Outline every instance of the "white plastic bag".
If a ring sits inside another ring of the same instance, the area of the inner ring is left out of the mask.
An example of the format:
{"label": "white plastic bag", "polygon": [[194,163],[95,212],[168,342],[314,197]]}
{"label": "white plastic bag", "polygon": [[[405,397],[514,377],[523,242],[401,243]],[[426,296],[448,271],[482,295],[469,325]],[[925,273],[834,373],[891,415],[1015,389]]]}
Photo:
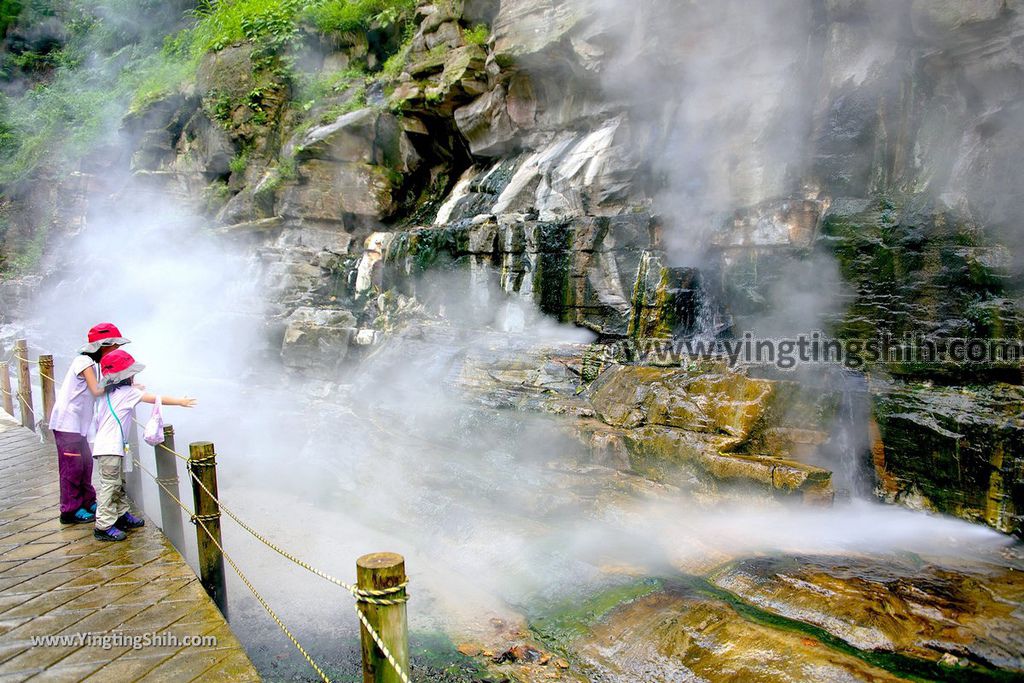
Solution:
{"label": "white plastic bag", "polygon": [[151,415],[145,426],[143,435],[145,442],[151,446],[156,446],[164,442],[164,425],[161,412],[161,398],[157,396]]}

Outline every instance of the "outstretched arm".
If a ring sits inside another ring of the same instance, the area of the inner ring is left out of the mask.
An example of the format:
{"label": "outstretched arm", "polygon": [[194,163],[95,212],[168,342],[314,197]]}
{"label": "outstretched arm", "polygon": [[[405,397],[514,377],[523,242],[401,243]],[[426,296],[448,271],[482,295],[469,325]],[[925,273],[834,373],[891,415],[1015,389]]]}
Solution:
{"label": "outstretched arm", "polygon": [[[162,405],[169,406],[176,406],[190,408],[197,404],[197,400],[189,397],[179,398],[161,395],[160,398]],[[146,393],[142,396],[141,401],[150,404],[155,404],[158,395]]]}
{"label": "outstretched arm", "polygon": [[90,393],[95,397],[99,397],[104,394],[104,390],[99,385],[94,366],[90,365],[83,370],[80,374],[86,382]]}

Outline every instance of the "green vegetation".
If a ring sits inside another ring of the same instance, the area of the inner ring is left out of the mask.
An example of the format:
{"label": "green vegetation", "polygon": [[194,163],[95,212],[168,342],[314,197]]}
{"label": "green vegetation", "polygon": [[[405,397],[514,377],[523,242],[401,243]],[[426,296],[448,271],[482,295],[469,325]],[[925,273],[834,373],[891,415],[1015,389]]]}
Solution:
{"label": "green vegetation", "polygon": [[574,599],[547,606],[542,614],[531,620],[531,629],[543,640],[550,645],[558,647],[587,634],[594,623],[616,608],[660,590],[663,586],[659,580],[652,578],[625,581],[618,585],[608,587],[582,600]]}
{"label": "green vegetation", "polygon": [[[124,109],[123,102],[138,89],[152,91],[154,81],[142,67],[152,63],[152,54],[159,50],[164,34],[179,21],[164,2],[155,0],[28,0],[22,3],[4,3],[0,9],[9,32],[16,27],[30,27],[44,20],[55,21],[65,28],[61,44],[52,39],[30,41],[3,54],[3,73],[6,78],[30,78],[30,86],[23,95],[0,100],[0,185],[26,180],[43,162],[56,170],[76,164],[84,155],[116,134]],[[32,84],[32,74],[43,74]],[[20,13],[9,18],[20,5]]]}
{"label": "green vegetation", "polygon": [[225,181],[217,180],[209,184],[203,191],[203,201],[208,211],[214,212],[220,209],[230,198],[232,194],[228,185]]}
{"label": "green vegetation", "polygon": [[[206,113],[235,135],[252,136],[252,126],[271,125],[284,98],[291,98],[298,111],[310,114],[288,119],[301,127],[323,124],[368,105],[368,93],[374,79],[395,81],[404,68],[415,31],[413,19],[417,0],[199,0],[193,9],[183,13],[184,2],[161,0],[0,0],[0,25],[5,35],[15,36],[0,53],[0,82],[18,83],[0,93],[0,191],[12,191],[13,187],[42,176],[57,178],[77,168],[88,155],[116,142],[126,114],[138,114],[169,96],[188,91],[206,54],[244,43],[251,44],[255,86],[243,93],[216,90],[200,93]],[[302,45],[310,34],[319,33],[340,47],[365,38],[343,34],[376,31],[371,55],[356,53],[349,68],[331,73],[303,73],[298,66]],[[45,234],[20,235],[18,247],[8,244],[4,271],[29,269],[41,259]],[[273,195],[277,185],[296,178],[294,159],[281,162],[262,193]],[[245,174],[251,155],[244,150],[229,163],[232,173]],[[206,198],[212,206],[223,202],[229,194],[226,184],[210,188]],[[486,40],[487,28],[480,26],[466,32],[471,40]],[[42,38],[36,26],[56,27]],[[381,69],[368,69],[376,60],[385,60]]]}
{"label": "green vegetation", "polygon": [[344,94],[352,88],[361,89],[365,96],[365,86],[368,75],[362,68],[353,67],[345,70],[331,73],[319,73],[304,75],[298,81],[295,98],[303,110],[307,111],[313,107],[317,102]]}
{"label": "green vegetation", "polygon": [[229,163],[229,168],[232,173],[243,176],[248,166],[250,151],[249,149],[245,149],[235,156]]}
{"label": "green vegetation", "polygon": [[468,44],[482,45],[486,44],[490,35],[490,31],[489,27],[483,24],[479,24],[471,29],[464,31],[463,36],[464,40]]}
{"label": "green vegetation", "polygon": [[[0,273],[7,273],[18,275],[32,272],[37,269],[43,258],[48,230],[44,223],[37,227],[30,240],[21,244],[18,251],[10,255],[5,260],[0,253]],[[8,228],[8,222],[5,216],[0,227],[0,239]]]}
{"label": "green vegetation", "polygon": [[[295,79],[306,111],[319,101],[364,85],[366,74],[356,68],[329,75],[294,76],[286,52],[304,29],[327,33],[364,30],[373,25],[410,27],[416,0],[204,0],[184,16],[163,0],[0,0],[0,24],[5,32],[19,25],[31,26],[47,17],[55,18],[69,32],[64,43],[4,55],[0,70],[10,78],[27,73],[46,74],[23,96],[0,100],[0,185],[25,180],[43,162],[55,168],[75,165],[89,150],[109,139],[119,126],[119,118],[128,110],[138,111],[179,89],[193,78],[203,54],[247,41],[254,45],[256,68],[279,70],[274,76],[282,82]],[[257,88],[247,98],[257,125],[265,118],[264,93]],[[229,120],[234,103],[212,96],[212,112],[223,124]],[[349,110],[365,105],[365,89],[346,100]]]}
{"label": "green vegetation", "polygon": [[280,179],[289,181],[294,180],[298,177],[296,160],[294,156],[281,159],[278,168],[278,175]]}
{"label": "green vegetation", "polygon": [[416,0],[320,0],[313,3],[305,10],[304,15],[317,29],[324,33],[357,31],[368,29],[374,22],[385,27],[409,21],[416,6]]}
{"label": "green vegetation", "polygon": [[125,90],[131,93],[131,109],[138,111],[176,91],[194,75],[194,68],[185,60],[170,58],[162,51],[139,60],[136,68],[121,77]]}
{"label": "green vegetation", "polygon": [[23,9],[20,0],[0,0],[0,35],[6,34],[7,29],[17,20]]}
{"label": "green vegetation", "polygon": [[293,38],[297,30],[296,17],[304,2],[300,0],[201,0],[192,13],[198,18],[195,27],[179,35],[177,39],[191,57],[198,59],[208,52],[215,52],[228,46],[246,41],[256,44],[263,43],[270,45],[282,46]]}
{"label": "green vegetation", "polygon": [[317,119],[320,125],[325,125],[334,121],[341,116],[367,107],[366,90],[365,86],[359,86],[352,94],[350,98],[342,104],[329,107],[322,112]]}
{"label": "green vegetation", "polygon": [[20,98],[2,100],[0,128],[0,185],[25,179],[45,158],[60,163],[76,161],[110,134],[110,119],[118,113],[116,105],[102,89],[85,87],[71,78],[59,77],[49,84],[37,86]]}
{"label": "green vegetation", "polygon": [[381,70],[381,74],[386,80],[391,81],[397,80],[403,71],[408,58],[409,50],[408,44],[406,44],[398,52],[387,59],[383,65]]}

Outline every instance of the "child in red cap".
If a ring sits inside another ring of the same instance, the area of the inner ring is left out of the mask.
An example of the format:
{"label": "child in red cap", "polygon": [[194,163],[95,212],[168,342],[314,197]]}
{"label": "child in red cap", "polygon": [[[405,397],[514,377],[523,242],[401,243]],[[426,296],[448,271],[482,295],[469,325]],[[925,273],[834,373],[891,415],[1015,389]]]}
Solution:
{"label": "child in red cap", "polygon": [[[103,396],[100,400],[96,415],[97,431],[93,449],[100,474],[100,488],[98,493],[94,537],[104,541],[123,541],[126,537],[125,531],[143,526],[145,521],[130,513],[123,482],[124,460],[132,457],[128,447],[127,435],[138,402],[154,404],[158,396],[143,392],[132,379],[145,368],[124,350],[116,350],[104,356],[101,362]],[[193,407],[195,399],[160,396],[162,406]]]}
{"label": "child in red cap", "polygon": [[103,356],[129,342],[112,323],[100,323],[88,331],[88,344],[79,349],[79,354],[73,359],[56,396],[54,406],[48,418],[57,449],[60,486],[60,520],[62,524],[93,523],[96,506],[96,494],[92,484],[92,456],[86,436],[93,418],[95,398],[103,395],[97,366]]}

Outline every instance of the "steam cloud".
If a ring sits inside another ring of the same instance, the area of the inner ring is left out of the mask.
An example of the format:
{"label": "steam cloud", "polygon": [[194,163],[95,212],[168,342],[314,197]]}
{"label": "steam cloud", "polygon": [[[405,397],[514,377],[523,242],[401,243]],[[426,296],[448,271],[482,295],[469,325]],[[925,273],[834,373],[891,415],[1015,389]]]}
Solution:
{"label": "steam cloud", "polygon": [[[486,329],[494,320],[473,318],[440,332],[430,327],[392,341],[342,384],[286,378],[266,354],[258,260],[203,233],[203,222],[169,197],[140,196],[127,179],[115,201],[97,193],[86,231],[61,249],[61,273],[38,297],[35,318],[23,322],[26,333],[65,360],[92,323],[111,319],[134,341],[129,350],[150,367],[140,379],[157,392],[197,395],[199,409],[168,414],[183,442],[208,438],[218,445],[223,500],[257,528],[330,572],[347,578],[356,555],[385,548],[405,553],[418,594],[414,625],[462,630],[476,629],[479,614],[572,595],[607,579],[603,567],[619,564],[688,567],[707,555],[724,557],[762,551],[962,553],[1001,545],[1001,537],[985,528],[873,506],[821,511],[711,504],[589,464],[585,453],[553,419],[493,409],[459,392],[456,379],[472,353],[520,354],[522,338]],[[635,104],[637,121],[647,126],[648,154],[659,183],[659,210],[673,219],[671,250],[681,264],[702,262],[692,237],[706,238],[733,209],[800,191],[812,106],[804,90],[812,16],[806,1],[751,3],[733,0],[719,3],[654,1],[636,6],[610,1],[604,5],[621,55],[604,76],[610,94]],[[226,542],[260,586],[277,587],[285,618],[309,635],[337,622],[349,610],[337,590],[312,588],[307,577],[261,549],[229,523]],[[798,272],[777,293],[782,302],[801,289]],[[235,583],[231,600],[252,615],[243,585]],[[649,105],[667,90],[679,93],[668,110]],[[448,312],[466,311],[465,298],[441,300]],[[147,486],[148,512],[156,515],[155,488]],[[443,284],[429,289],[439,297],[458,289]],[[799,302],[817,318],[820,300]]]}

